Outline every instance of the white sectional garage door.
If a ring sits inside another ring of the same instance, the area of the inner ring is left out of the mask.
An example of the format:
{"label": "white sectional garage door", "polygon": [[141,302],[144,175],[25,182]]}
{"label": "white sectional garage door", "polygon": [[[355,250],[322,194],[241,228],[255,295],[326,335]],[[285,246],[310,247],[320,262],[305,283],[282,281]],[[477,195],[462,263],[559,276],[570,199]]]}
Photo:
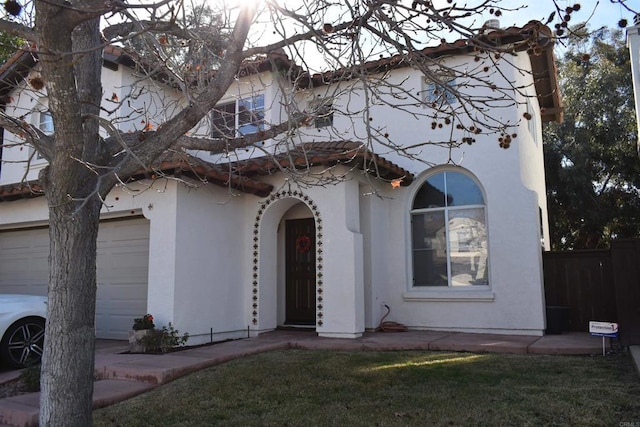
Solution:
{"label": "white sectional garage door", "polygon": [[[146,313],[147,305],[148,258],[149,250],[149,222],[143,218],[106,221],[101,223],[98,239],[98,259],[97,263],[98,291],[96,313],[96,337],[106,339],[126,339],[133,323],[133,319]],[[46,295],[48,276],[48,230],[43,228],[0,232],[0,293],[18,293]]]}

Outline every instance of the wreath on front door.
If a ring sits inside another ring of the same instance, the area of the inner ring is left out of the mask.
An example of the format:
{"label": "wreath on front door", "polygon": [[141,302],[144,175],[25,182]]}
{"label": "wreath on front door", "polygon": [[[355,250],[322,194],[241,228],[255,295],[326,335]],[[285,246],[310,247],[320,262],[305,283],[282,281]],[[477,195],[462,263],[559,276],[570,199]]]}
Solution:
{"label": "wreath on front door", "polygon": [[311,239],[310,237],[305,235],[306,236],[299,236],[297,237],[295,242],[296,250],[299,252],[303,253],[308,252],[311,248]]}

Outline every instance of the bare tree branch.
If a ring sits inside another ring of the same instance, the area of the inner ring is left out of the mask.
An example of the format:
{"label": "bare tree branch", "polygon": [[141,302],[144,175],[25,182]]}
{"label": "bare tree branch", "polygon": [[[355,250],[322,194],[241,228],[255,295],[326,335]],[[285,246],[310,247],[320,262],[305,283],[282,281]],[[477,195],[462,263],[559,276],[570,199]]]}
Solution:
{"label": "bare tree branch", "polygon": [[312,119],[311,115],[299,114],[290,117],[288,121],[272,126],[268,129],[239,137],[227,138],[219,138],[213,139],[182,136],[176,141],[173,147],[194,150],[205,150],[214,153],[226,153],[262,142],[288,132],[295,132],[299,126],[304,126],[309,124]]}
{"label": "bare tree branch", "polygon": [[0,19],[0,32],[8,33],[39,44],[40,38],[38,33],[25,25],[12,21],[8,21],[4,19]]}

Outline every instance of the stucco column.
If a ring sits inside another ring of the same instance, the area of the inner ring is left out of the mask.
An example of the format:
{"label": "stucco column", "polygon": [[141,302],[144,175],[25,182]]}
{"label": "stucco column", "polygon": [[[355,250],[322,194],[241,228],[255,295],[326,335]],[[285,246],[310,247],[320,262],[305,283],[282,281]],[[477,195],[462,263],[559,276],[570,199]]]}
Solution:
{"label": "stucco column", "polygon": [[157,325],[164,325],[173,320],[175,305],[176,249],[176,208],[177,202],[176,185],[175,181],[169,181],[165,190],[161,195],[143,207],[143,214],[150,222],[149,253],[149,265],[147,311],[153,315]]}
{"label": "stucco column", "polygon": [[317,327],[318,335],[326,337],[357,338],[364,332],[364,284],[363,239],[360,229],[358,182],[346,181],[335,187],[335,193],[321,205],[323,224],[322,250],[323,268],[322,286],[318,286],[322,309],[317,311],[323,324]]}

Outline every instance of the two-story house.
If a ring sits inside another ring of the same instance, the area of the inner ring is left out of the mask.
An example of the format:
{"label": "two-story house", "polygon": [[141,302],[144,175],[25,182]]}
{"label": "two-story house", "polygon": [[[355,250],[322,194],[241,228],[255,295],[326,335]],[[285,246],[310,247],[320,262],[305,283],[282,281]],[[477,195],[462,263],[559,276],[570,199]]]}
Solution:
{"label": "two-story house", "polygon": [[[553,33],[536,21],[519,28],[496,29],[486,37],[509,53],[500,58],[479,50],[466,41],[425,48],[422,54],[449,69],[445,88],[394,56],[363,64],[359,72],[382,79],[372,102],[368,79],[338,71],[308,76],[285,57],[256,62],[244,72],[198,131],[212,136],[249,134],[286,119],[293,109],[315,112],[313,121],[262,144],[222,155],[201,152],[169,153],[149,171],[114,189],[105,200],[98,244],[98,292],[96,330],[98,338],[125,338],[134,318],[150,312],[159,324],[171,322],[181,331],[190,332],[190,344],[254,335],[285,326],[315,329],[319,336],[351,338],[376,328],[390,306],[392,319],[414,329],[541,335],[546,330],[541,252],[549,247],[541,132],[542,121],[562,119],[553,52]],[[46,164],[15,136],[5,132],[0,177],[0,292],[47,293],[47,203],[37,182],[37,171]],[[30,86],[30,73],[37,69],[37,60],[25,51],[0,68],[5,111],[53,133],[45,91]],[[139,83],[126,57],[106,49],[104,77],[105,105]],[[140,97],[145,106],[146,121],[125,122],[129,112],[119,111],[121,129],[158,125],[166,111]],[[483,117],[466,115],[465,100],[484,100]],[[161,87],[162,97],[181,102],[178,92]],[[492,120],[502,126],[500,131],[482,125]],[[534,37],[535,50],[526,46]]]}

